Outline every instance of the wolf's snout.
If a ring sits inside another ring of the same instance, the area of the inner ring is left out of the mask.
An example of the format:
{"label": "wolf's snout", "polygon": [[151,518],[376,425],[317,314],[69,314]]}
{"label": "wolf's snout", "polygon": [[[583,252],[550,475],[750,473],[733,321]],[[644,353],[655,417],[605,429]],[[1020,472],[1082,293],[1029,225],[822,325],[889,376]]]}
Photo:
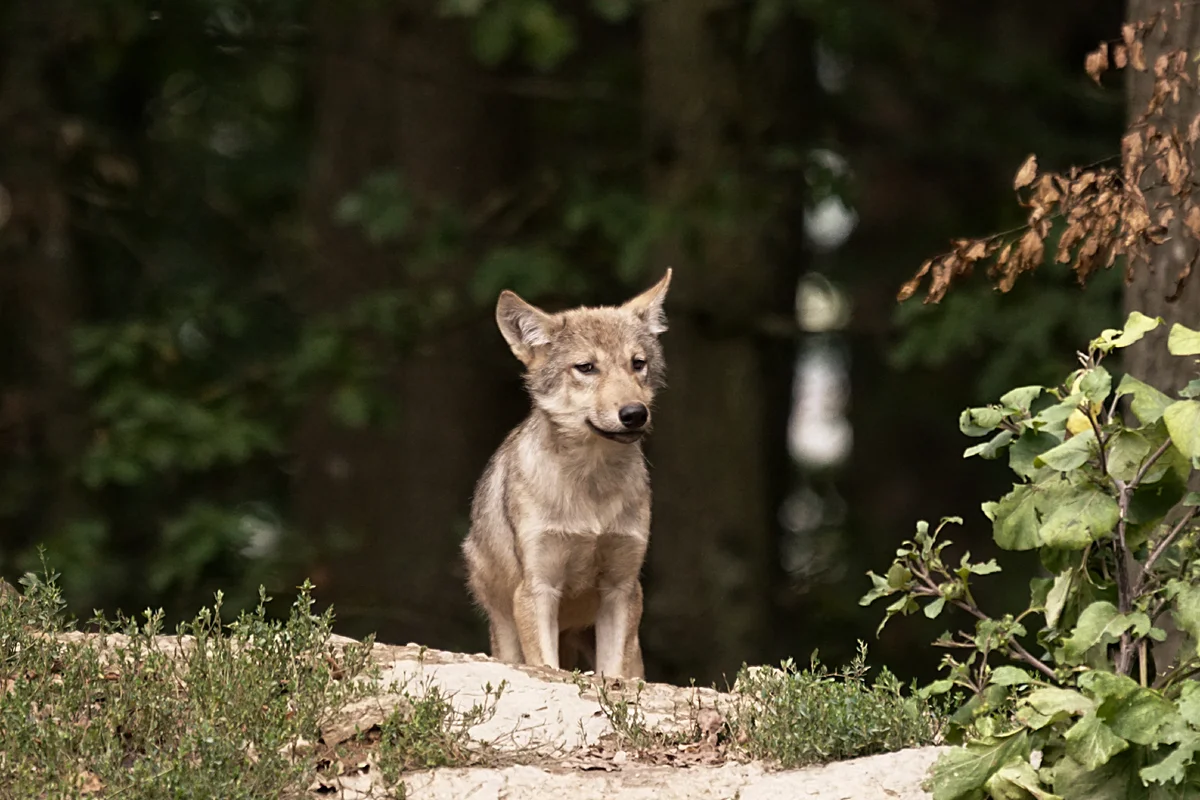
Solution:
{"label": "wolf's snout", "polygon": [[647,407],[639,402],[621,407],[618,412],[618,417],[623,426],[628,429],[638,429],[642,427],[646,424],[649,413]]}

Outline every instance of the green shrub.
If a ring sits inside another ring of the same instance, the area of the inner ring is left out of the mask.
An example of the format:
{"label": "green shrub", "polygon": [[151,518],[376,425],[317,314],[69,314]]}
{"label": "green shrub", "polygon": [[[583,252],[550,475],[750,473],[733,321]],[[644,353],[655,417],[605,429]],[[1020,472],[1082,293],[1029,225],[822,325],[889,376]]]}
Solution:
{"label": "green shrub", "polygon": [[938,705],[923,697],[905,696],[901,682],[885,668],[872,684],[866,681],[866,646],[860,643],[859,654],[839,673],[832,673],[817,661],[815,654],[808,670],[798,670],[790,659],[783,662],[780,669],[743,667],[735,684],[737,700],[730,724],[737,740],[750,757],[773,760],[788,768],[859,757],[933,743],[945,721]]}
{"label": "green shrub", "polygon": [[[1187,490],[1200,459],[1200,380],[1192,381],[1173,398],[1127,374],[1116,386],[1101,361],[1112,351],[1132,344],[1163,323],[1134,311],[1122,330],[1107,330],[1091,342],[1078,368],[1059,387],[1025,386],[1009,391],[995,404],[963,411],[959,426],[967,436],[991,437],[963,454],[991,459],[1005,457],[1020,481],[999,501],[982,504],[997,544],[1005,550],[1036,550],[1046,574],[1030,580],[1030,605],[1018,614],[992,615],[981,609],[970,589],[974,577],[1001,572],[995,561],[976,563],[966,553],[957,564],[945,560],[942,532],[950,517],[935,529],[921,521],[914,539],[903,544],[886,576],[869,573],[875,585],[861,603],[897,595],[883,619],[920,610],[933,619],[951,604],[975,618],[974,630],[943,635],[936,643],[953,651],[944,658],[945,677],[922,690],[927,697],[962,687],[970,696],[950,720],[949,739],[964,745],[942,756],[933,769],[932,786],[936,800],[967,798],[1195,798],[1200,788],[1200,689],[1191,677],[1200,670],[1200,562],[1195,553],[1200,494]],[[1169,332],[1168,349],[1175,356],[1200,355],[1200,334],[1176,323]],[[1176,651],[1160,647],[1172,623],[1182,644]],[[1128,415],[1118,407],[1123,397],[1130,400]]]}

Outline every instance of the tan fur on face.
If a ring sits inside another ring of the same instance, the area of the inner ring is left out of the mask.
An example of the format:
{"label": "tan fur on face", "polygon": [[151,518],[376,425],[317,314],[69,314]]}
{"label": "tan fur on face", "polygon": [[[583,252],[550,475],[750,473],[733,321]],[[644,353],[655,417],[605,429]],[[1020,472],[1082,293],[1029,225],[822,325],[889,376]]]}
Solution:
{"label": "tan fur on face", "polygon": [[473,502],[471,530],[463,546],[471,594],[489,615],[492,655],[504,661],[561,667],[565,659],[593,653],[596,670],[610,676],[641,677],[643,669],[638,632],[643,602],[639,576],[649,539],[650,489],[639,436],[650,428],[650,418],[640,432],[626,431],[617,413],[623,407],[641,403],[648,411],[665,374],[658,336],[667,329],[662,306],[671,277],[670,269],[657,285],[620,307],[580,308],[550,315],[506,291],[497,300],[497,324],[517,358],[526,366],[526,384],[534,405],[529,417],[510,434],[494,455],[477,486]]}

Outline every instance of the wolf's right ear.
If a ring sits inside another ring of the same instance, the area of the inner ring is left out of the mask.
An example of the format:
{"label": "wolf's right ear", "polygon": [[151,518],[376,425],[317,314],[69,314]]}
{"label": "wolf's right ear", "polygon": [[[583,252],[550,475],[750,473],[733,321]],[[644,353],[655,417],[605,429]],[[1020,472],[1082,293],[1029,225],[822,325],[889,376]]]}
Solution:
{"label": "wolf's right ear", "polygon": [[496,321],[501,332],[516,357],[528,367],[533,361],[536,348],[549,343],[552,320],[550,315],[525,301],[512,291],[504,290],[499,297],[496,309]]}

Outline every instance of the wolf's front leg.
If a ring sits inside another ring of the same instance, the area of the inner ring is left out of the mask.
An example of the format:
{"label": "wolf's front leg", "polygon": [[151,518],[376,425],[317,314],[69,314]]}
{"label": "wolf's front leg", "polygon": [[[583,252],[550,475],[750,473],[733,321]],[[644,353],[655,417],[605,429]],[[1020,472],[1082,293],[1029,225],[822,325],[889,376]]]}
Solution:
{"label": "wolf's front leg", "polygon": [[641,617],[640,588],[636,583],[631,586],[602,587],[595,625],[596,637],[596,673],[606,677],[631,677],[631,668],[635,666],[627,663],[630,652],[630,637],[635,635]]}
{"label": "wolf's front leg", "polygon": [[561,589],[547,584],[525,581],[520,584],[514,596],[514,610],[525,664],[549,666],[554,669],[559,669],[559,606]]}

